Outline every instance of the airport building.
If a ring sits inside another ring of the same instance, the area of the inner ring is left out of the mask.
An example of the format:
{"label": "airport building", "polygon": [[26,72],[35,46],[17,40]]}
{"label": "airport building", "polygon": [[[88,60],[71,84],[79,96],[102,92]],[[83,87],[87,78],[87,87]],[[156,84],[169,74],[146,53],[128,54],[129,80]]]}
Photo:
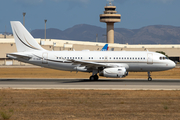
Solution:
{"label": "airport building", "polygon": [[[74,41],[70,40],[66,40],[50,39],[40,39],[36,38],[36,40],[44,49],[52,51],[64,51],[62,50],[70,51],[74,51],[72,50],[79,51],[86,50],[95,51],[99,51],[105,44],[106,43],[90,42]],[[161,44],[153,45],[144,45],[140,44],[138,45],[120,44],[109,44],[109,50],[116,51],[151,51],[155,52],[158,51],[162,51],[166,53],[173,61],[175,61],[179,62],[180,60],[180,45],[159,45]],[[7,65],[29,65],[27,64],[18,62],[18,61],[8,59],[6,56],[7,53],[10,53],[17,52],[16,47],[15,41],[12,35],[11,38],[0,38],[0,66]]]}

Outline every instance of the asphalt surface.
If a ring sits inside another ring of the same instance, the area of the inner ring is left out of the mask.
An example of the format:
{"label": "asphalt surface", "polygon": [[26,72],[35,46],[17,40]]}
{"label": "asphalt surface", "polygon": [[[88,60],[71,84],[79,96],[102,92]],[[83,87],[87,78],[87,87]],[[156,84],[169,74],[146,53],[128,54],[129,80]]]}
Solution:
{"label": "asphalt surface", "polygon": [[147,79],[101,79],[98,81],[90,81],[87,79],[0,79],[0,89],[8,88],[15,89],[96,89],[115,90],[180,90],[180,79],[153,79],[153,81],[147,81]]}

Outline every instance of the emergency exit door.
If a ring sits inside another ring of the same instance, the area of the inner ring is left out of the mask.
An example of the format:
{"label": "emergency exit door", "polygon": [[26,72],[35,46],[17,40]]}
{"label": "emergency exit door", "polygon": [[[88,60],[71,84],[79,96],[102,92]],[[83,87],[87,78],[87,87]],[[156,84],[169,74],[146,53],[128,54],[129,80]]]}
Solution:
{"label": "emergency exit door", "polygon": [[148,53],[147,60],[147,64],[153,64],[153,54],[152,53]]}

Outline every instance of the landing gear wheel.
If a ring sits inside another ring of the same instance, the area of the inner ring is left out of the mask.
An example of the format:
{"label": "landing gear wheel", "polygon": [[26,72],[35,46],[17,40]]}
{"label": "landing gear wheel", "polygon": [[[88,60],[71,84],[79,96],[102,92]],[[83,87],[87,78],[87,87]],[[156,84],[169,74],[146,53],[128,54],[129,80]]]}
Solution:
{"label": "landing gear wheel", "polygon": [[92,75],[94,76],[90,76],[89,80],[93,81],[97,81],[99,79],[98,75]]}
{"label": "landing gear wheel", "polygon": [[94,81],[95,79],[95,77],[94,76],[90,76],[89,80]]}
{"label": "landing gear wheel", "polygon": [[148,81],[152,81],[152,78],[150,77],[149,76]]}
{"label": "landing gear wheel", "polygon": [[97,81],[99,79],[98,75],[94,75],[95,80]]}
{"label": "landing gear wheel", "polygon": [[152,81],[151,75],[149,71],[148,74],[148,81]]}

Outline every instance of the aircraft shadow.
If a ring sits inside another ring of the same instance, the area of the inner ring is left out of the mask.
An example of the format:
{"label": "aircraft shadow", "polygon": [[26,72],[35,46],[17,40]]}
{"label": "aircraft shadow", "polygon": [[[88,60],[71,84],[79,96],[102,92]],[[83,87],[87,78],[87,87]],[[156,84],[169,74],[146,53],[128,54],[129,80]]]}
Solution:
{"label": "aircraft shadow", "polygon": [[94,83],[103,83],[107,82],[105,83],[110,82],[108,83],[123,82],[130,83],[132,82],[143,83],[141,82],[146,83],[154,83],[158,82],[163,83],[175,83],[180,82],[180,80],[168,79],[166,80],[162,79],[158,79],[157,81],[157,79],[150,81],[149,81],[145,79],[138,80],[136,79],[115,79],[117,80],[111,79],[100,79],[97,81],[92,81],[88,79],[0,79],[0,82],[31,82],[29,83],[34,82],[50,82],[65,83],[89,83],[87,82]]}
{"label": "aircraft shadow", "polygon": [[162,80],[164,79],[160,80],[155,80],[149,81],[145,79],[144,80],[140,80],[128,79],[129,80],[125,79],[116,80],[112,79],[114,80],[110,79],[101,79],[97,81],[92,81],[88,79],[81,79],[73,80],[69,79],[68,81],[64,81],[63,83],[79,83],[83,82],[81,83],[86,82],[97,82],[101,83],[106,82],[112,83],[113,82],[125,82],[129,83],[134,82],[139,82],[143,83],[141,82],[148,83],[146,82],[152,83],[153,81],[153,83],[157,82],[170,83],[176,82],[180,82],[180,80]]}

